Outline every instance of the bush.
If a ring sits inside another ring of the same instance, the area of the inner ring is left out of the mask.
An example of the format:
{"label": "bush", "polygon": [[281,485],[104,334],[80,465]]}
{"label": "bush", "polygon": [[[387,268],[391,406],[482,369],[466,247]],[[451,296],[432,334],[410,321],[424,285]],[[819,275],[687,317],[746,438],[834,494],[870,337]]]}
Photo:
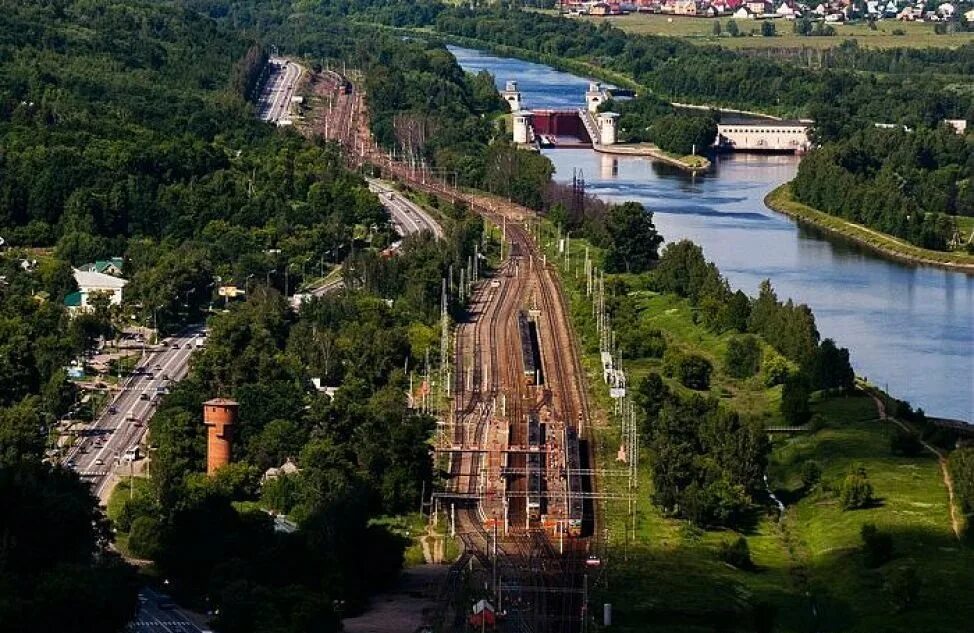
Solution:
{"label": "bush", "polygon": [[839,492],[839,497],[840,505],[843,510],[853,510],[867,507],[873,503],[873,489],[866,472],[863,467],[859,466],[853,469],[845,478],[841,484]]}
{"label": "bush", "polygon": [[719,556],[721,560],[739,569],[746,570],[751,570],[754,566],[750,556],[749,546],[745,537],[742,536],[734,541],[727,542],[723,542],[720,547]]}
{"label": "bush", "polygon": [[763,373],[764,378],[763,381],[765,386],[770,388],[785,383],[791,374],[791,370],[789,362],[782,356],[774,354],[764,362]]}
{"label": "bush", "polygon": [[756,336],[750,335],[733,337],[728,343],[724,359],[725,371],[734,378],[743,379],[754,375],[760,370],[762,351],[760,343]]}
{"label": "bush", "polygon": [[874,524],[869,523],[862,526],[860,533],[863,544],[864,563],[869,568],[877,568],[892,559],[893,555],[893,542],[891,534],[879,531]]}
{"label": "bush", "polygon": [[821,481],[822,467],[817,461],[808,459],[802,463],[800,475],[803,486],[806,490],[810,490],[817,486]]}
{"label": "bush", "polygon": [[140,516],[133,521],[129,535],[128,547],[132,555],[138,558],[153,559],[160,553],[161,527],[156,519],[146,516]]}
{"label": "bush", "polygon": [[919,455],[923,450],[923,446],[916,434],[908,432],[898,427],[890,438],[890,449],[893,454],[909,457],[913,457]]}
{"label": "bush", "polygon": [[916,603],[919,593],[920,582],[914,567],[910,565],[905,565],[890,570],[886,575],[883,586],[883,590],[887,595],[895,612],[905,611]]}
{"label": "bush", "polygon": [[710,380],[713,368],[711,363],[705,358],[701,356],[693,354],[688,354],[682,358],[678,366],[677,372],[677,376],[680,382],[686,387],[695,390],[701,391],[708,390],[710,386]]}

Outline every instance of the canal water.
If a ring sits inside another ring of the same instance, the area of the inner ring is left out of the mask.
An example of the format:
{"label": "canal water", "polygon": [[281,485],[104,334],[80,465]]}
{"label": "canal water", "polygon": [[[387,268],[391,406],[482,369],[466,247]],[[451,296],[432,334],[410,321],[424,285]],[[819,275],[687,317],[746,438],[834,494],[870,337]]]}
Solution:
{"label": "canal water", "polygon": [[[770,190],[794,177],[798,163],[797,157],[737,154],[716,159],[710,172],[694,177],[665,165],[637,157],[610,157],[585,149],[557,149],[545,151],[556,167],[556,179],[569,182],[577,170],[585,180],[586,191],[610,201],[637,200],[654,213],[655,223],[668,242],[688,238],[699,244],[734,286],[755,296],[760,281],[770,278],[780,298],[792,298],[813,308],[820,333],[849,348],[856,372],[933,415],[974,421],[974,276],[926,267],[910,266],[883,259],[854,244],[809,228],[767,208],[762,200]],[[541,65],[457,47],[449,47],[465,70],[476,72],[485,68],[494,75],[499,87],[508,79],[517,79],[526,109],[582,107],[588,80]]]}

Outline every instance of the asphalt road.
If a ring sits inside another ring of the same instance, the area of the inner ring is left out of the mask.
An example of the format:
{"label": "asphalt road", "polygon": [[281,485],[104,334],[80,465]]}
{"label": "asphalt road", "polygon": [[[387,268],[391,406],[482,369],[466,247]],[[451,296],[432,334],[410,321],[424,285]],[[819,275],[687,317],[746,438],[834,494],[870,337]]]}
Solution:
{"label": "asphalt road", "polygon": [[380,201],[390,213],[393,224],[401,235],[424,231],[431,231],[437,239],[443,239],[444,235],[443,231],[439,224],[422,208],[394,190],[390,184],[376,179],[368,179],[369,189],[379,196]]}
{"label": "asphalt road", "polygon": [[[443,239],[444,235],[442,227],[422,208],[394,190],[389,183],[376,179],[368,178],[368,183],[370,190],[378,195],[381,204],[389,211],[392,222],[399,234],[404,236],[408,234],[424,231],[431,231],[437,239]],[[335,277],[310,291],[311,295],[318,297],[337,291],[343,287],[343,281],[341,277]]]}
{"label": "asphalt road", "polygon": [[139,593],[139,608],[134,620],[127,625],[126,630],[131,632],[148,633],[207,633],[209,629],[202,629],[194,623],[179,609],[172,602],[168,597],[148,588],[143,588]]}
{"label": "asphalt road", "polygon": [[276,123],[289,118],[291,100],[294,95],[303,70],[300,65],[281,58],[271,58],[268,63],[270,73],[257,104],[258,116],[261,120]]}
{"label": "asphalt road", "polygon": [[[130,473],[131,464],[122,459],[126,450],[138,445],[146,431],[148,422],[155,410],[158,390],[182,379],[188,371],[188,364],[203,326],[195,326],[168,340],[169,344],[154,351],[147,350],[132,375],[124,382],[120,391],[97,419],[80,432],[78,440],[65,457],[65,462],[91,484],[94,493],[104,504],[113,481],[113,472],[124,476]],[[111,414],[113,406],[116,412]]]}

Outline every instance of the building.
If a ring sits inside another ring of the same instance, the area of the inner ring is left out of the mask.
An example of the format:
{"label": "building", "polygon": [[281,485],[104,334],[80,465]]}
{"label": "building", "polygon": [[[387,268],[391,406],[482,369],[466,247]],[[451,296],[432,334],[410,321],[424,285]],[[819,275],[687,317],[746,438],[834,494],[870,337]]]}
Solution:
{"label": "building", "polygon": [[116,306],[121,305],[123,288],[129,281],[106,273],[74,269],[73,274],[79,290],[66,296],[64,302],[66,307],[73,312],[90,310],[94,298],[100,296],[108,296],[109,304]]}
{"label": "building", "polygon": [[502,97],[507,101],[511,112],[517,112],[522,110],[522,96],[518,88],[517,80],[508,80],[506,83],[505,89],[502,93]]}
{"label": "building", "polygon": [[599,131],[599,144],[604,145],[614,145],[617,141],[617,125],[619,114],[612,112],[603,112],[598,114],[597,120]]}
{"label": "building", "polygon": [[204,402],[204,424],[207,428],[207,474],[212,475],[220,468],[230,463],[232,452],[232,445],[233,427],[236,421],[239,404],[235,401],[223,398],[215,398]]}
{"label": "building", "polygon": [[799,122],[779,121],[759,121],[755,122],[719,124],[716,144],[719,149],[734,151],[779,152],[804,153],[810,146],[808,136],[808,124]]}
{"label": "building", "polygon": [[966,119],[947,119],[943,122],[953,129],[957,134],[961,135],[965,135],[968,125]]}
{"label": "building", "polygon": [[107,260],[98,260],[93,263],[84,264],[78,269],[89,272],[96,272],[116,276],[122,276],[124,261],[121,257],[114,257]]}
{"label": "building", "polygon": [[301,471],[289,456],[284,463],[279,467],[272,467],[267,469],[263,475],[261,482],[262,484],[280,477],[294,474]]}
{"label": "building", "polygon": [[533,142],[532,123],[533,112],[523,110],[513,113],[513,142],[519,144],[527,144]]}

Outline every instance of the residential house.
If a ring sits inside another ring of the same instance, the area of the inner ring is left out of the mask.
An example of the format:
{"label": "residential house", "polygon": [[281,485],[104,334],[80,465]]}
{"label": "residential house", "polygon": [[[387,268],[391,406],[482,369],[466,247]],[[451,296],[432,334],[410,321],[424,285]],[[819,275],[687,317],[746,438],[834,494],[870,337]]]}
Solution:
{"label": "residential house", "polygon": [[751,13],[755,16],[761,16],[768,12],[767,7],[765,0],[748,0],[745,5]]}
{"label": "residential house", "polygon": [[937,6],[936,13],[940,16],[945,19],[949,19],[953,18],[956,12],[956,7],[952,4],[948,2],[944,2]]}
{"label": "residential house", "polygon": [[969,23],[974,23],[974,8],[970,9],[970,10],[963,14],[965,19]]}
{"label": "residential house", "polygon": [[674,7],[674,13],[677,15],[694,16],[698,15],[697,4],[696,0],[678,0]]}
{"label": "residential house", "polygon": [[793,4],[786,1],[783,1],[780,5],[775,12],[777,16],[787,19],[795,19],[797,12],[795,7]]}
{"label": "residential house", "polygon": [[66,307],[72,312],[87,311],[91,309],[92,299],[98,296],[108,296],[110,305],[119,306],[122,302],[122,291],[128,281],[119,277],[99,272],[74,269],[73,274],[79,290],[66,296],[64,302]]}
{"label": "residential house", "polygon": [[84,264],[80,268],[80,270],[91,272],[97,272],[121,277],[124,263],[124,260],[120,257],[114,257],[107,260],[98,260],[93,263]]}
{"label": "residential house", "polygon": [[735,19],[752,19],[753,15],[751,11],[745,6],[741,6],[733,13],[732,18]]}

